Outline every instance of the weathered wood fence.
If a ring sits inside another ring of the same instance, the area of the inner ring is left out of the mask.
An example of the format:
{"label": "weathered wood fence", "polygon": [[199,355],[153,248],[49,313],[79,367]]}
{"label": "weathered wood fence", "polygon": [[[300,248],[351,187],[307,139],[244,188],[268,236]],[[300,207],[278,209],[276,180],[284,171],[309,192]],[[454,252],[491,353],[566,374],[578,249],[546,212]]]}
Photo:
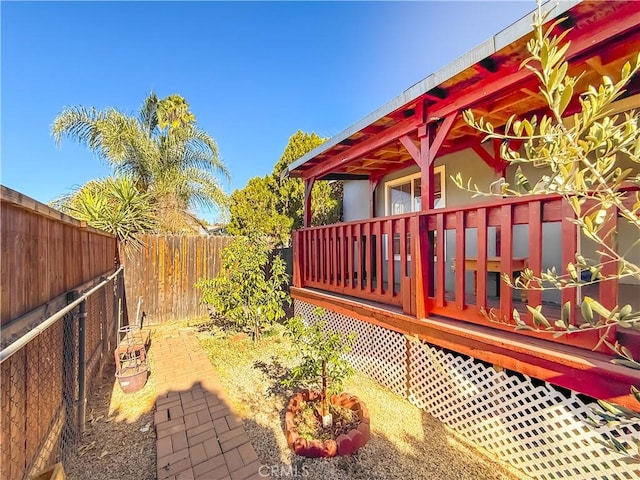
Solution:
{"label": "weathered wood fence", "polygon": [[138,237],[146,247],[122,259],[125,269],[125,287],[130,317],[134,316],[140,298],[144,325],[160,324],[168,321],[194,318],[207,314],[206,308],[200,303],[201,293],[193,286],[200,278],[213,278],[219,273],[221,266],[221,252],[231,241],[232,237],[206,236],[150,235],[143,235]]}
{"label": "weathered wood fence", "polygon": [[[83,224],[13,190],[0,185],[0,239],[1,243],[0,256],[0,319],[2,335],[0,399],[1,403],[0,478],[14,480],[26,478],[54,461],[63,460],[81,430],[81,414],[78,408],[105,362],[114,360],[110,353],[114,347],[117,331],[117,312],[123,288],[119,287],[121,276],[114,278],[114,262],[117,258],[116,238]],[[81,304],[86,313],[83,330],[79,329]],[[78,305],[65,307],[79,295]],[[94,290],[91,295],[81,296],[88,289]]]}
{"label": "weathered wood fence", "polygon": [[4,186],[1,186],[0,216],[1,220],[0,241],[2,246],[0,254],[1,269],[0,321],[3,328],[22,315],[38,307],[94,278],[113,270],[117,259],[117,243],[114,237],[94,228],[87,228],[85,224]]}

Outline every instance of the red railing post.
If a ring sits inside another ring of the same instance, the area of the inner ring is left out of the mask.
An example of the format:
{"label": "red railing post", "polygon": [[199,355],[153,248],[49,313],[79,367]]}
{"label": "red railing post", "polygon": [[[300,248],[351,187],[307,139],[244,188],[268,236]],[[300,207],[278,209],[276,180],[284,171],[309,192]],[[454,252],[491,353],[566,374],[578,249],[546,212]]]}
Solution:
{"label": "red railing post", "polygon": [[[540,276],[542,271],[542,201],[536,201],[529,204],[529,241],[528,266],[535,276]],[[535,307],[542,304],[542,290],[531,290],[527,292],[527,299],[530,306]],[[534,284],[533,287],[541,288],[542,284]]]}
{"label": "red railing post", "polygon": [[387,236],[387,244],[386,248],[387,254],[387,289],[384,294],[390,299],[394,297],[395,293],[394,292],[395,277],[394,270],[395,261],[394,244],[395,233],[394,226],[398,224],[391,220],[387,220],[384,225]]}
{"label": "red railing post", "polygon": [[[575,219],[575,212],[569,203],[563,199],[561,206],[562,211],[561,230],[562,245],[561,250],[562,274],[567,275],[567,265],[571,262],[575,262],[575,254],[578,249],[578,233],[577,226],[571,221]],[[561,290],[561,302],[563,307],[567,302],[571,302],[571,309],[568,323],[575,325],[576,320],[577,287],[568,287]]]}
{"label": "red railing post", "polygon": [[412,259],[412,274],[415,280],[415,293],[415,314],[418,319],[426,318],[428,312],[427,301],[427,296],[428,290],[425,288],[429,282],[426,278],[427,272],[425,261],[428,250],[428,232],[424,229],[420,229],[420,216],[416,216],[411,217]]}
{"label": "red railing post", "polygon": [[466,265],[465,258],[466,236],[465,215],[465,211],[458,211],[456,214],[456,261],[455,284],[455,297],[458,310],[464,310],[466,306],[465,296],[466,292],[465,279],[465,271]]}
{"label": "red railing post", "polygon": [[445,236],[444,213],[436,213],[436,256],[437,262],[435,286],[436,304],[439,307],[445,307]]}
{"label": "red railing post", "polygon": [[293,286],[300,288],[304,287],[303,286],[303,282],[301,272],[303,272],[303,263],[302,259],[304,254],[301,249],[300,235],[304,233],[299,231],[293,231],[293,242],[292,246],[293,250]]}
{"label": "red railing post", "polygon": [[[513,267],[513,213],[511,204],[501,206],[501,231],[500,260],[501,276],[507,275],[512,278]],[[511,287],[500,278],[499,288],[500,292],[500,320],[506,323],[511,323],[513,306],[512,297],[513,293]]]}
{"label": "red railing post", "polygon": [[[598,300],[600,304],[609,310],[613,310],[619,303],[618,286],[618,262],[610,260],[611,258],[602,254],[599,261],[603,264],[601,272],[604,278],[609,277],[611,278],[599,282],[599,289]],[[607,216],[601,231],[603,232],[602,237],[607,248],[617,253],[618,251],[617,233],[618,227],[618,213],[617,208],[610,208],[607,212]],[[615,344],[616,334],[616,326],[610,328],[606,338],[611,344]],[[624,305],[619,305],[622,309]]]}
{"label": "red railing post", "polygon": [[477,248],[477,269],[474,288],[476,293],[476,306],[478,311],[487,310],[487,287],[486,283],[487,279],[488,235],[487,208],[480,208],[477,212],[477,233],[478,237]]}

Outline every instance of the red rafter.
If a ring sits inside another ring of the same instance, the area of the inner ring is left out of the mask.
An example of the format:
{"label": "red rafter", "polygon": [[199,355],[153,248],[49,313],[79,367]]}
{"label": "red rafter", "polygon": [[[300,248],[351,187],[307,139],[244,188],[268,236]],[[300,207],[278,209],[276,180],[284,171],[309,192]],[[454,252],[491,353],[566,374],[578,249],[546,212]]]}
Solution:
{"label": "red rafter", "polygon": [[329,160],[323,162],[302,173],[302,178],[320,177],[343,165],[391,142],[395,140],[399,137],[407,134],[417,129],[418,121],[414,116],[389,128],[380,134],[372,136],[348,149]]}

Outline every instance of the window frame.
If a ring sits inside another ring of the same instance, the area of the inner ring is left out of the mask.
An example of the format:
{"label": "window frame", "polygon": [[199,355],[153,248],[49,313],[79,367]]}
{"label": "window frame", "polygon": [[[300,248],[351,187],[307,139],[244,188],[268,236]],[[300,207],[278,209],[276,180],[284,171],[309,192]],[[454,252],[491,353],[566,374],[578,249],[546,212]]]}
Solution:
{"label": "window frame", "polygon": [[[421,178],[421,172],[416,172],[418,173],[408,175],[392,180],[385,182],[385,216],[389,216],[394,215],[391,213],[390,196],[391,198],[390,192],[391,188],[403,184],[409,183],[411,187],[411,202],[412,208],[411,212],[404,212],[407,213],[414,213],[413,207],[414,207],[415,192],[414,187],[414,180]],[[446,204],[446,188],[445,165],[440,165],[435,167],[434,168],[434,177],[440,174],[440,196],[441,204],[437,208],[444,208]]]}

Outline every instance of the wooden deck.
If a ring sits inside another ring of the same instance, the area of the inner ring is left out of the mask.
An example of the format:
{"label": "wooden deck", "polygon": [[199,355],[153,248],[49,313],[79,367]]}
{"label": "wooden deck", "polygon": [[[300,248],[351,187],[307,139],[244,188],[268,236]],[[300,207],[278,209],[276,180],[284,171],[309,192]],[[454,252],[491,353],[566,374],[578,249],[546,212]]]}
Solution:
{"label": "wooden deck", "polygon": [[[549,339],[526,336],[514,331],[513,327],[499,328],[489,325],[480,325],[435,315],[420,319],[402,312],[400,307],[337,293],[331,293],[315,289],[292,287],[291,294],[293,298],[363,321],[374,324],[408,335],[417,335],[428,343],[490,363],[499,368],[504,368],[597,398],[607,400],[640,411],[640,406],[630,394],[630,387],[638,383],[638,371],[613,364],[609,355],[569,345],[553,342]],[[640,345],[638,333],[628,332],[630,341]]]}

